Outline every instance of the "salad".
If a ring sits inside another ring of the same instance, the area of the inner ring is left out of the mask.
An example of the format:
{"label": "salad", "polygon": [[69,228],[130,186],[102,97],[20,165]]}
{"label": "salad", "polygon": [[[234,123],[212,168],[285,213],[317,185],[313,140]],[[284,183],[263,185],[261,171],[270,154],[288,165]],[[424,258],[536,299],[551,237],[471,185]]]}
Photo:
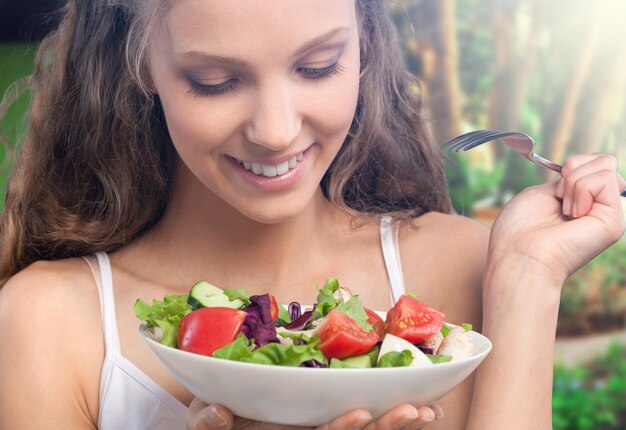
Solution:
{"label": "salad", "polygon": [[244,289],[221,289],[205,281],[197,282],[186,295],[166,295],[163,300],[153,300],[150,306],[138,298],[134,307],[135,314],[150,327],[157,327],[162,331],[161,344],[193,353],[224,359],[261,364],[308,367],[353,368],[417,366],[427,366],[471,356],[474,352],[469,323],[454,327],[445,323],[444,315],[423,303],[411,294],[403,295],[387,313],[384,320],[375,312],[363,306],[357,295],[353,295],[334,278],[329,278],[318,292],[316,303],[311,307],[304,307],[297,302],[292,302],[286,307],[278,304],[272,294],[251,295]]}

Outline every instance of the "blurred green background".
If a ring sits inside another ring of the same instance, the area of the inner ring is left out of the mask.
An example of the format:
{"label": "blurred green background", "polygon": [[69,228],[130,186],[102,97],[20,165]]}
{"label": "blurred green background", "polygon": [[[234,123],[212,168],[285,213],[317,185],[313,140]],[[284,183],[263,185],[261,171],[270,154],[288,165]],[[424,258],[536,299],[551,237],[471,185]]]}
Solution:
{"label": "blurred green background", "polygon": [[[623,45],[626,34],[626,0],[583,1],[529,0],[397,0],[386,3],[401,36],[400,40],[409,69],[420,78],[434,133],[441,144],[464,131],[488,128],[524,131],[535,138],[538,153],[559,162],[563,161],[567,154],[604,151],[614,154],[620,162],[622,174],[626,173],[626,49]],[[622,240],[571,277],[563,291],[558,325],[554,391],[554,429],[625,429],[626,423],[626,243]],[[501,145],[492,143],[462,154],[450,155],[446,170],[456,211],[490,224],[501,207],[514,193],[554,175],[526,161]],[[30,1],[18,5],[0,0],[0,93],[4,93],[15,81],[31,73],[38,40],[54,23],[53,16],[41,12],[63,1]],[[15,143],[26,130],[20,120],[28,105],[28,95],[22,95],[11,107],[0,123],[10,142]],[[4,182],[9,167],[4,162],[0,179]],[[25,5],[33,9],[24,22],[24,10]]]}

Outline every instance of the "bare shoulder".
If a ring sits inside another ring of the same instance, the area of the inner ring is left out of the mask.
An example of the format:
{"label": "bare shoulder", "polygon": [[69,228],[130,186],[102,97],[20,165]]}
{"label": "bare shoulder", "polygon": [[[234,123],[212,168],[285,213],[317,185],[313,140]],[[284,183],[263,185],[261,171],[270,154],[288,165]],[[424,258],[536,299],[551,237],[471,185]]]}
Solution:
{"label": "bare shoulder", "polygon": [[18,311],[28,311],[34,321],[44,320],[53,315],[60,316],[57,312],[64,310],[73,310],[69,314],[48,322],[47,327],[53,330],[57,326],[65,326],[65,321],[74,321],[92,314],[94,303],[98,303],[98,296],[90,270],[82,259],[67,259],[67,260],[35,262],[11,278],[7,282],[0,290],[0,317],[17,314]]}
{"label": "bare shoulder", "polygon": [[481,223],[462,216],[432,212],[402,226],[400,238],[402,261],[408,291],[412,289],[418,296],[424,297],[434,306],[443,310],[451,322],[470,322],[479,328],[482,318],[482,279],[485,267],[489,237],[489,229]]}
{"label": "bare shoulder", "polygon": [[[93,399],[94,379],[99,373],[103,352],[98,294],[90,270],[82,259],[70,259],[54,262],[36,262],[14,276],[0,289],[0,341],[4,347],[0,349],[0,378],[3,382],[0,386],[0,428],[12,428],[59,427],[64,428],[93,428],[93,414],[94,410]],[[55,398],[55,402],[35,402],[41,398]]]}

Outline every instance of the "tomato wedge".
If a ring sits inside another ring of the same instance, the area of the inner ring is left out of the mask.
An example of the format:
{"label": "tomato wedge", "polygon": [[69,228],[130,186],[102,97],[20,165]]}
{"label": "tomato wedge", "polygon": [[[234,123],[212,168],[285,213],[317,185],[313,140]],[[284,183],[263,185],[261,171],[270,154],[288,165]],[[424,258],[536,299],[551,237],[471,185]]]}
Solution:
{"label": "tomato wedge", "polygon": [[317,332],[321,340],[319,348],[328,359],[335,358],[342,359],[361,355],[371,350],[379,340],[378,334],[372,329],[369,333],[347,315],[337,309],[333,309],[325,318],[327,318]]}
{"label": "tomato wedge", "polygon": [[273,295],[269,294],[270,300],[270,311],[271,319],[272,321],[276,321],[278,319],[278,315],[279,311],[276,299]]}
{"label": "tomato wedge", "polygon": [[403,295],[395,305],[388,311],[385,322],[386,332],[402,338],[415,345],[423,342],[442,328],[444,321],[444,314],[409,296]]}
{"label": "tomato wedge", "polygon": [[234,341],[240,331],[246,316],[246,312],[235,309],[223,307],[207,307],[195,310],[190,313],[181,319],[178,330],[178,348],[182,350],[208,356],[212,356],[214,351]]}
{"label": "tomato wedge", "polygon": [[384,321],[375,311],[365,308],[365,310],[368,316],[368,322],[372,325],[374,330],[380,338],[383,338],[385,333],[385,326]]}

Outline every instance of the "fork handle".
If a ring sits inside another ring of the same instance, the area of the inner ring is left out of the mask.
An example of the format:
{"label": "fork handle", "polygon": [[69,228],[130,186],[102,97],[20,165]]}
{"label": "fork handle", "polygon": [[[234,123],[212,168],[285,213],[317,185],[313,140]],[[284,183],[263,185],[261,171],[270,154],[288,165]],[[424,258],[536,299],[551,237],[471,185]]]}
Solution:
{"label": "fork handle", "polygon": [[[533,161],[537,164],[552,170],[556,172],[560,173],[562,169],[562,166],[558,164],[544,158],[538,155],[533,153],[531,156],[532,160]],[[626,197],[626,190],[620,194],[622,197]]]}
{"label": "fork handle", "polygon": [[536,163],[537,164],[552,170],[556,172],[560,173],[562,169],[561,165],[553,162],[538,155],[534,153],[532,154],[531,155],[532,161]]}

